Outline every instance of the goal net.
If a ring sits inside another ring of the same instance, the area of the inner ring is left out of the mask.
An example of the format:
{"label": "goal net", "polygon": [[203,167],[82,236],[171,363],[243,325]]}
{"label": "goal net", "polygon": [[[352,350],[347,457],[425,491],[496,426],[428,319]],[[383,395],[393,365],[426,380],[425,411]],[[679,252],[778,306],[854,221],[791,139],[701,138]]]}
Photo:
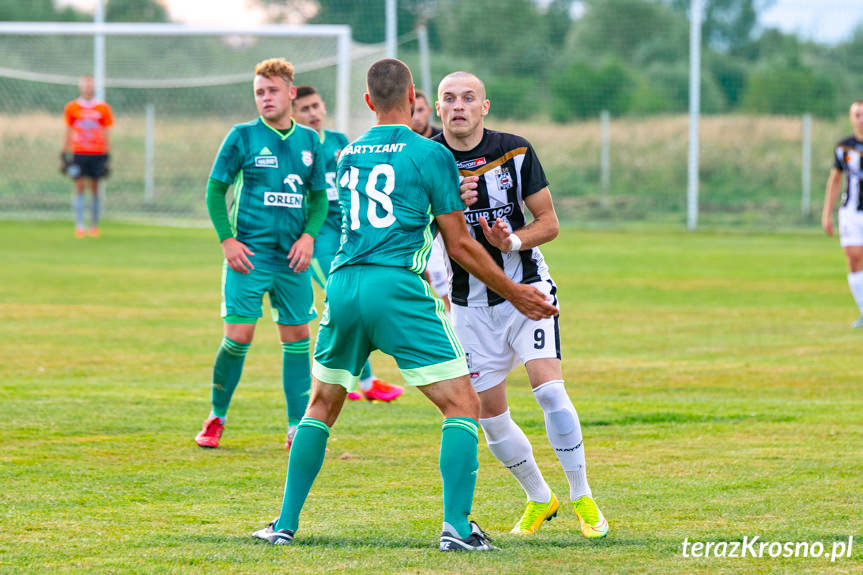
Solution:
{"label": "goal net", "polygon": [[370,62],[381,55],[383,47],[351,45],[349,26],[266,26],[251,30],[189,28],[181,25],[135,24],[20,24],[0,24],[0,127],[0,212],[5,217],[70,218],[71,180],[60,174],[58,158],[65,131],[62,114],[65,103],[77,97],[78,77],[94,73],[94,32],[104,30],[104,94],[113,111],[111,175],[106,184],[105,217],[164,221],[174,219],[207,221],[204,191],[211,164],[222,139],[233,124],[257,117],[251,86],[254,64],[269,57],[285,57],[295,65],[295,83],[315,85],[328,106],[330,128],[356,135],[370,123],[369,113],[362,109],[363,72]]}

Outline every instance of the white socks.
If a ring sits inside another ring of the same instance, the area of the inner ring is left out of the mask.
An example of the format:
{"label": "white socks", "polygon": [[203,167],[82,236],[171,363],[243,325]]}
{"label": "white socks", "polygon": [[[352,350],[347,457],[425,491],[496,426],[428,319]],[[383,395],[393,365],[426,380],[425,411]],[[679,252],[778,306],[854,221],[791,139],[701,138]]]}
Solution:
{"label": "white socks", "polygon": [[863,271],[849,273],[847,276],[850,289],[856,303],[862,314],[863,314]]}
{"label": "white socks", "polygon": [[544,503],[551,501],[551,491],[540,471],[533,456],[531,444],[525,434],[512,419],[509,410],[494,417],[479,420],[491,452],[513,475],[523,488],[529,500]]}
{"label": "white socks", "polygon": [[548,438],[558,457],[567,477],[570,487],[570,498],[574,501],[583,496],[593,496],[586,478],[584,449],[579,419],[575,409],[565,389],[563,380],[554,380],[543,384],[533,389],[535,397],[544,412]]}

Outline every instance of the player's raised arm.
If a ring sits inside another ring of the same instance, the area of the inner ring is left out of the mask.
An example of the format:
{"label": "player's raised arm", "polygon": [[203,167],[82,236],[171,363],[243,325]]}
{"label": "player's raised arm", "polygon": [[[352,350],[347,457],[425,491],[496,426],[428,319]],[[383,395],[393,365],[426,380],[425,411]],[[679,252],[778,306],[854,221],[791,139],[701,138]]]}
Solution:
{"label": "player's raised arm", "polygon": [[536,320],[556,315],[559,311],[556,307],[547,303],[545,295],[535,288],[524,284],[518,284],[509,279],[491,258],[483,247],[468,232],[462,210],[436,216],[436,221],[446,245],[447,253],[466,270],[510,302],[522,313],[531,319]]}

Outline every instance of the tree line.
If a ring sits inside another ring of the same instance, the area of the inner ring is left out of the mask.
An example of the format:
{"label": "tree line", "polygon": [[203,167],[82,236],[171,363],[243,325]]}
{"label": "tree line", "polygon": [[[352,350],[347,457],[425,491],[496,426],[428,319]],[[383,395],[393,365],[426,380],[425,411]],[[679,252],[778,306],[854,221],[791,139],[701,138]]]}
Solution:
{"label": "tree line", "polygon": [[[604,109],[616,115],[640,115],[684,112],[688,107],[689,61],[689,0],[552,0],[541,3],[535,0],[398,0],[399,34],[405,34],[424,22],[429,32],[434,77],[438,77],[455,68],[471,69],[483,77],[494,104],[491,112],[501,117],[524,118],[545,115],[558,122],[594,117]],[[831,47],[773,29],[759,30],[758,14],[774,0],[704,0],[701,95],[703,113],[813,114],[829,117],[844,113],[850,100],[860,98],[863,81],[863,26],[845,41]],[[385,0],[319,0],[309,23],[350,24],[356,42],[379,43],[385,39]],[[32,20],[87,21],[93,16],[68,7],[56,8],[52,0],[0,3],[0,20]],[[167,22],[170,16],[160,0],[108,0],[105,20],[117,22]],[[256,0],[269,8],[274,18],[307,13],[310,0]],[[399,54],[412,64],[417,63],[416,44],[407,44]],[[574,15],[574,5],[582,9]]]}

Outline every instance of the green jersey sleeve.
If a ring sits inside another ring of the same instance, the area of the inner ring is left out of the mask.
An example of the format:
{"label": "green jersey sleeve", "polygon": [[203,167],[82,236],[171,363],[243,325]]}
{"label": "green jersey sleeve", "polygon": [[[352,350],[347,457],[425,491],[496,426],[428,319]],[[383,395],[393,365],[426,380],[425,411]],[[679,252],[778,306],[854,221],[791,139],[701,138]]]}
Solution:
{"label": "green jersey sleeve", "polygon": [[332,132],[333,137],[334,136],[337,143],[337,147],[340,149],[343,149],[349,145],[349,141],[346,135],[340,132]]}
{"label": "green jersey sleeve", "polygon": [[315,138],[313,150],[314,162],[312,168],[308,189],[312,191],[326,190],[327,186],[326,181],[326,159],[324,156],[324,151],[319,139]]}
{"label": "green jersey sleeve", "polygon": [[460,210],[464,210],[465,206],[460,197],[458,171],[456,162],[452,153],[443,146],[435,142],[428,142],[434,147],[430,151],[428,164],[423,166],[423,172],[426,182],[432,214],[435,216]]}
{"label": "green jersey sleeve", "polygon": [[210,178],[217,180],[226,184],[232,184],[236,175],[242,168],[245,155],[245,148],[243,139],[237,127],[233,127],[224,140],[216,157],[210,174]]}

